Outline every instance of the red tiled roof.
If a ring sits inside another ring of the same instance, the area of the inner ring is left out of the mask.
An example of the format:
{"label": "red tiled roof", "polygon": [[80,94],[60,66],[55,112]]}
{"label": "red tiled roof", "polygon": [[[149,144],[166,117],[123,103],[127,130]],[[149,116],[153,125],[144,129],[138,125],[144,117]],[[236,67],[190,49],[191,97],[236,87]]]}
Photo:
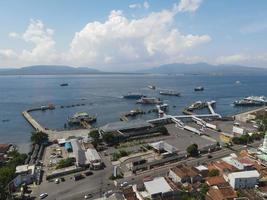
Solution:
{"label": "red tiled roof", "polygon": [[215,177],[210,177],[206,178],[206,183],[210,186],[218,185],[227,184],[226,180],[221,176],[213,176]]}
{"label": "red tiled roof", "polygon": [[10,146],[9,144],[0,144],[0,153],[6,153],[8,150]]}
{"label": "red tiled roof", "polygon": [[182,177],[187,177],[185,176],[193,177],[198,175],[198,173],[189,166],[180,165],[172,168],[171,169],[177,176]]}
{"label": "red tiled roof", "polygon": [[234,189],[230,187],[221,188],[217,188],[213,187],[212,189],[211,187],[207,193],[207,198],[205,199],[216,200],[224,200],[233,199],[237,197],[237,195],[236,191],[232,190]]}

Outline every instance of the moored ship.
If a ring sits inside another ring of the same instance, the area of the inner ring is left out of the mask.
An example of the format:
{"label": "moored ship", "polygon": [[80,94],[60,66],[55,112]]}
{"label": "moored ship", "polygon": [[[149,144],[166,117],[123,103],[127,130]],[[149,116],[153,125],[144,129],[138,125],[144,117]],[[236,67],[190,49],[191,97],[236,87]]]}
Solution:
{"label": "moored ship", "polygon": [[180,93],[176,91],[172,90],[163,90],[165,91],[160,91],[159,94],[161,95],[174,96],[180,96]]}
{"label": "moored ship", "polygon": [[90,116],[88,113],[84,112],[79,112],[77,113],[76,113],[72,116],[74,117],[69,118],[68,121],[69,124],[80,124],[81,122],[85,122],[90,123],[95,122],[97,120],[95,116]]}
{"label": "moored ship", "polygon": [[236,106],[260,106],[265,105],[267,104],[267,100],[266,99],[264,96],[250,96],[248,97],[247,97],[243,99],[235,101],[234,102],[233,104]]}
{"label": "moored ship", "polygon": [[139,99],[143,97],[147,97],[145,95],[138,93],[128,93],[128,94],[123,96],[123,98],[128,99]]}
{"label": "moored ship", "polygon": [[161,104],[162,102],[159,98],[149,97],[142,97],[141,99],[137,100],[137,103],[144,104]]}

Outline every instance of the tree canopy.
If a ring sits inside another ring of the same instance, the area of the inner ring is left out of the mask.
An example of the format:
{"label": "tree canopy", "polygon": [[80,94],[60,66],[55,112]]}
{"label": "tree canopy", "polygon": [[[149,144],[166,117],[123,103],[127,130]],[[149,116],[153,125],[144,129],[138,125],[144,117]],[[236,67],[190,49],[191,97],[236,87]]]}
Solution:
{"label": "tree canopy", "polygon": [[196,144],[192,144],[188,146],[187,149],[187,153],[191,156],[195,157],[199,155],[198,145]]}
{"label": "tree canopy", "polygon": [[33,132],[31,136],[31,142],[37,144],[42,144],[48,141],[48,135],[46,133],[42,132]]}

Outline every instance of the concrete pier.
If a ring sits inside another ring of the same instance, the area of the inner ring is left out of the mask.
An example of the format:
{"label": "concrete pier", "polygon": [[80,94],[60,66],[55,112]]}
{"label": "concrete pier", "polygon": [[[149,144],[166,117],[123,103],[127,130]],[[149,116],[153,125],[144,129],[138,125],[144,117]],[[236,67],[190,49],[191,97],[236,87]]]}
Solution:
{"label": "concrete pier", "polygon": [[37,131],[40,131],[46,133],[49,137],[50,140],[53,140],[63,138],[67,138],[70,136],[78,136],[76,137],[83,136],[88,136],[89,130],[91,127],[89,124],[85,125],[88,129],[69,130],[65,130],[61,131],[48,129],[45,128],[30,115],[30,112],[34,111],[43,110],[40,108],[33,108],[35,109],[30,109],[22,112],[23,117],[27,120],[32,127]]}

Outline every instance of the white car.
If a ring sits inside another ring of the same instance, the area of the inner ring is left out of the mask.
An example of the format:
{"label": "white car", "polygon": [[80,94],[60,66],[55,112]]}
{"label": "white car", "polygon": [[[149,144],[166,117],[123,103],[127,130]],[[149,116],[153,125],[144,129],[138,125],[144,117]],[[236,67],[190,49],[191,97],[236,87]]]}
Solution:
{"label": "white car", "polygon": [[119,185],[122,187],[126,187],[128,184],[128,182],[124,182]]}
{"label": "white car", "polygon": [[54,182],[57,184],[59,183],[59,179],[57,177],[57,180],[56,178]]}
{"label": "white car", "polygon": [[39,198],[40,196],[40,199],[43,199],[47,197],[49,195],[47,193],[44,193],[40,194]]}
{"label": "white car", "polygon": [[89,199],[93,197],[93,195],[89,193],[90,194],[85,195],[84,198],[85,199]]}

